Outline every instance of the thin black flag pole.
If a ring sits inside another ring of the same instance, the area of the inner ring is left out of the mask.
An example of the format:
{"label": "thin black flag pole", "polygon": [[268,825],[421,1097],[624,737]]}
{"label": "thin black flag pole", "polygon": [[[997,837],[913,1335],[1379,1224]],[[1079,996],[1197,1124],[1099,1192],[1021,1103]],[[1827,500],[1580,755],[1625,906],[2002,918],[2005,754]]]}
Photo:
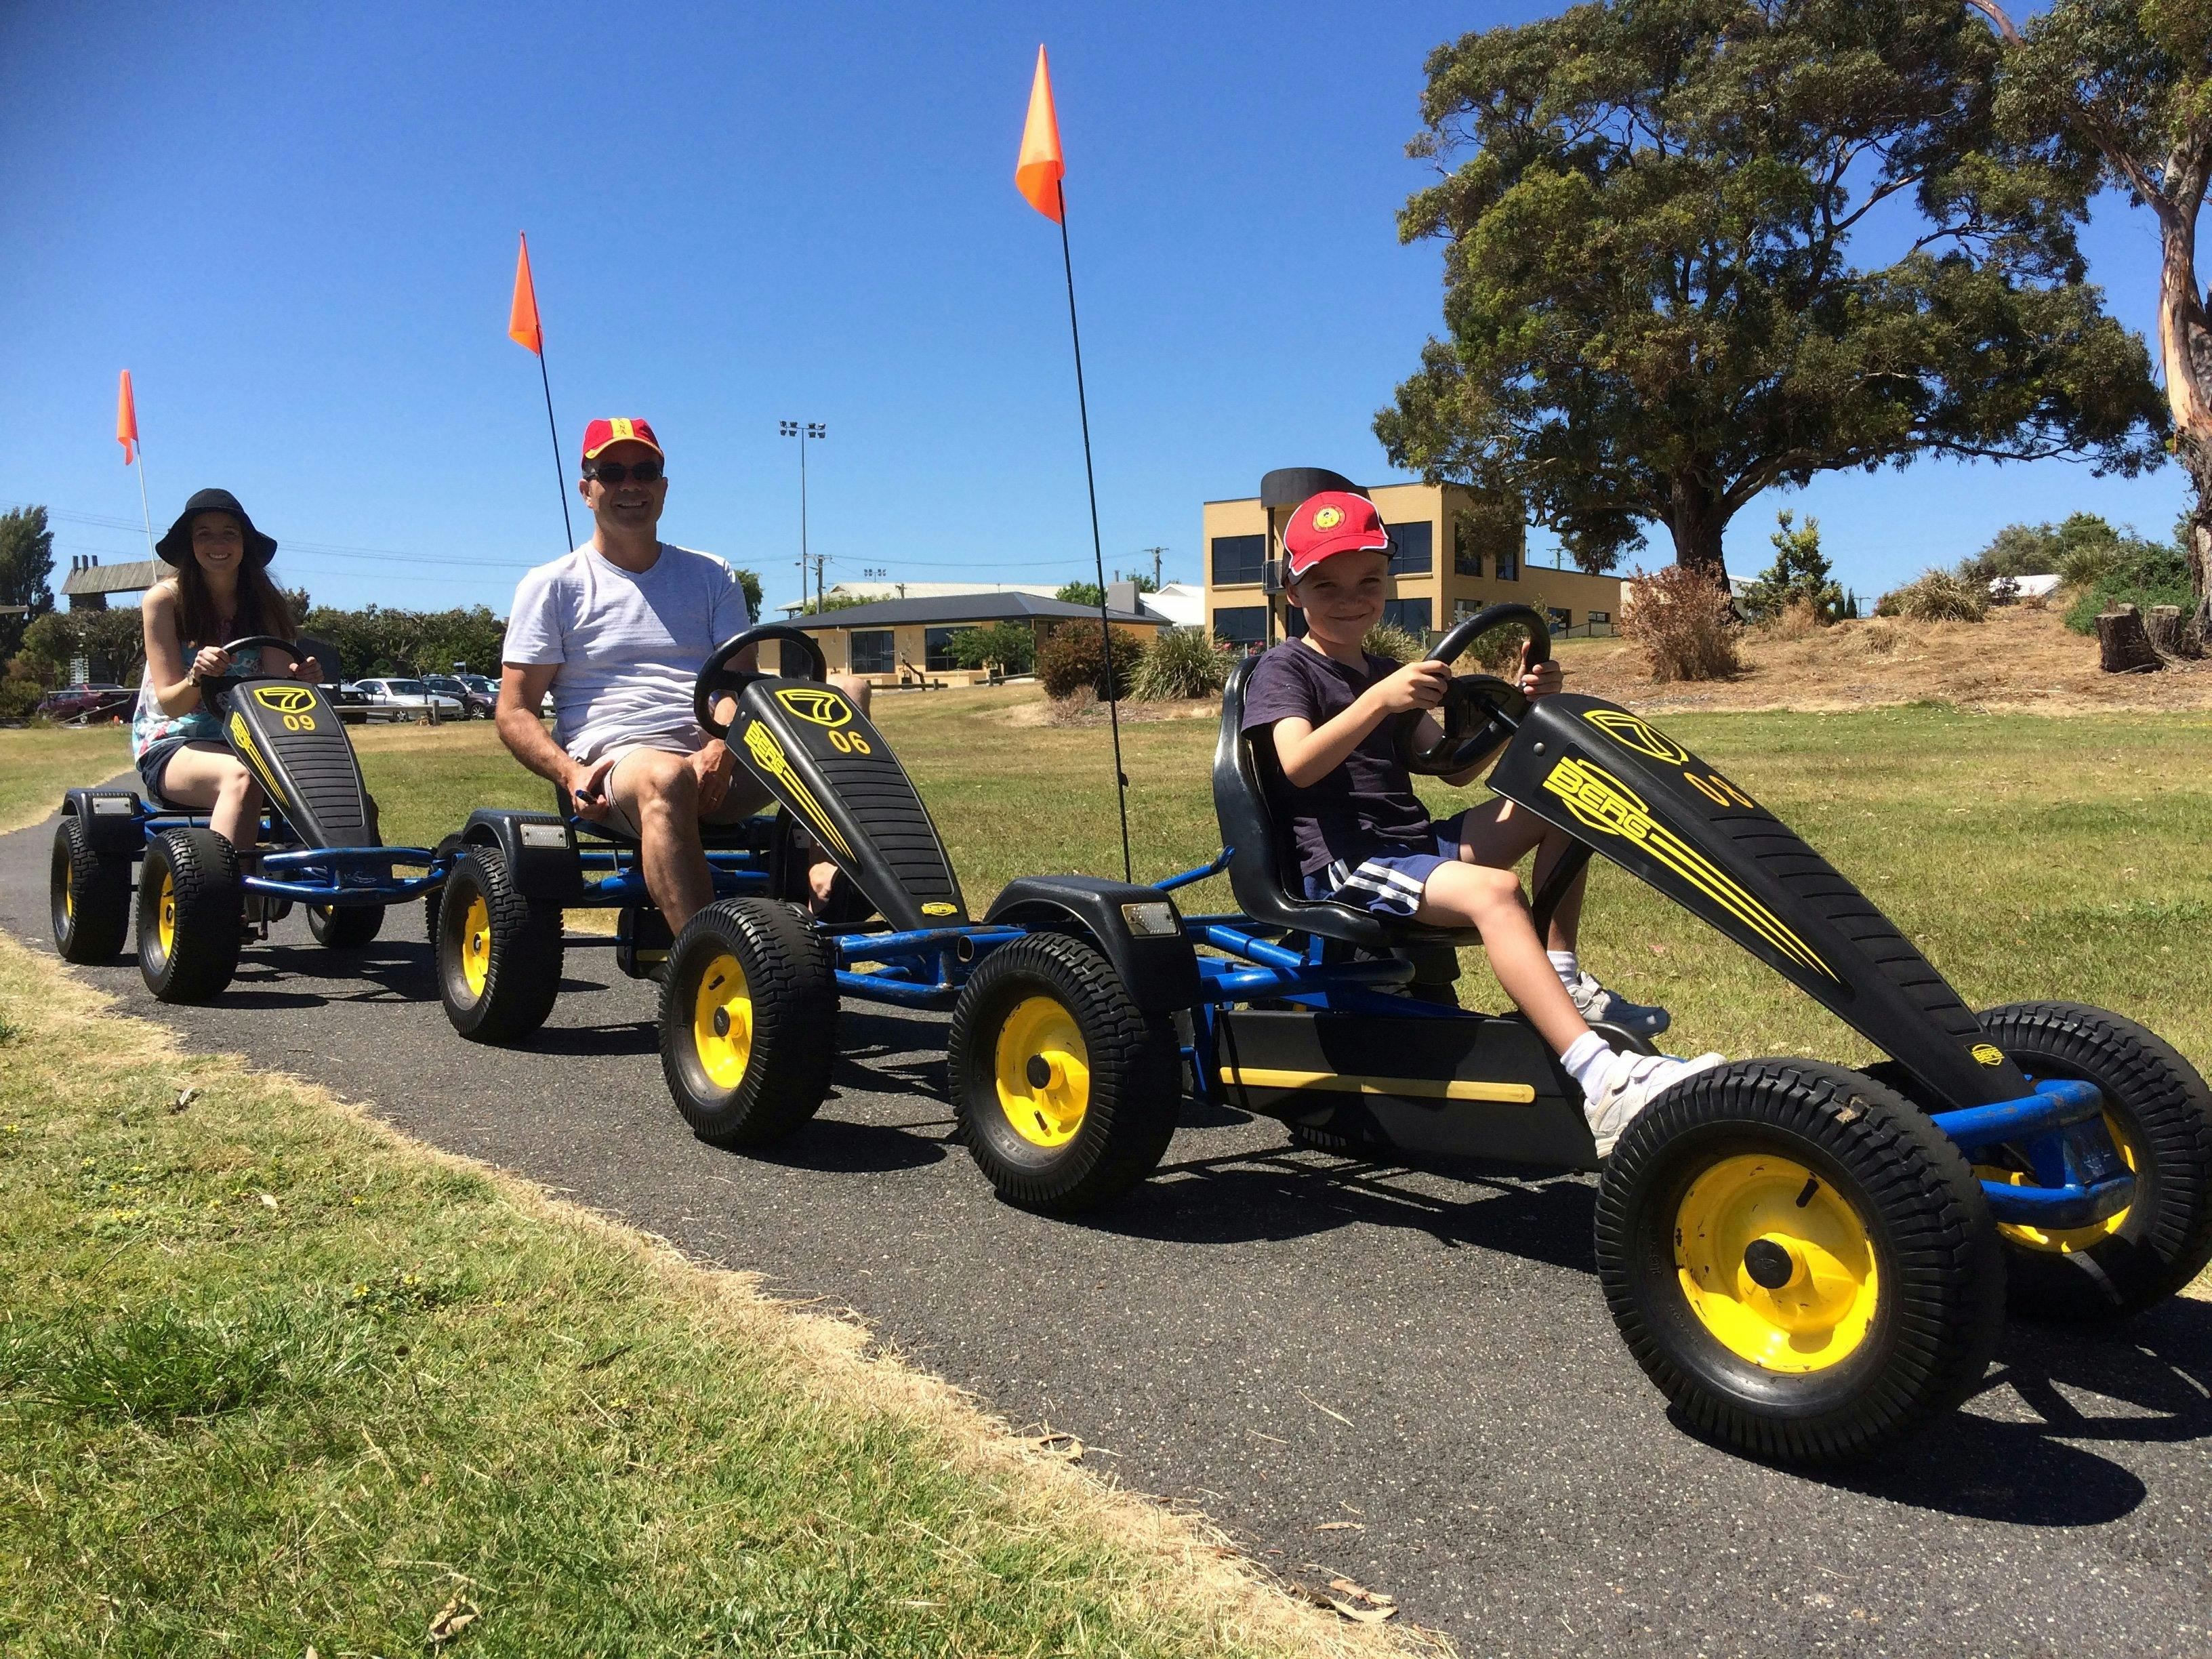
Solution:
{"label": "thin black flag pole", "polygon": [[568,536],[567,546],[573,550],[576,544],[568,505],[568,488],[560,447],[543,346],[542,323],[540,324],[539,349],[535,355],[538,356],[549,422],[549,429],[556,460],[556,488],[560,496],[565,531]]}
{"label": "thin black flag pole", "polygon": [[1124,769],[1118,727],[1118,703],[1112,635],[1107,598],[1083,371],[1063,185],[1055,179],[1066,283],[1094,548],[1094,560],[1100,597],[1099,608],[1104,656],[1104,674],[1113,746],[1125,881],[1133,880],[1127,809],[1127,777]]}

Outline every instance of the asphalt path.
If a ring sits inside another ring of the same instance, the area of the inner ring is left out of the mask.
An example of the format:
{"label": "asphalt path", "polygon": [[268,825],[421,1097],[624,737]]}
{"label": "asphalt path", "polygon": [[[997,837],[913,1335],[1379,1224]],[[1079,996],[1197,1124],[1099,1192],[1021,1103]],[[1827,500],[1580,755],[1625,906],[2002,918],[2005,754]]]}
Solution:
{"label": "asphalt path", "polygon": [[[2203,1655],[2212,1649],[2212,1304],[2185,1300],[2101,1334],[2014,1327],[1982,1391],[1964,1412],[1880,1466],[1839,1477],[1778,1472],[1709,1448],[1677,1428],[1616,1337],[1593,1279],[1589,1179],[1445,1178],[1288,1151],[1279,1125],[1229,1114],[1188,1116],[1159,1174],[1110,1213],[1073,1224],[1000,1205],[950,1132],[939,1017],[848,1007],[835,1095],[814,1125],[768,1158],[718,1152],[691,1138],[665,1095],[655,1049],[653,988],[625,981],[603,946],[574,947],[554,1019],[526,1049],[480,1048],[453,1036],[437,1004],[418,910],[410,908],[343,975],[296,915],[246,957],[231,991],[205,1009],[156,1005],[129,960],[80,972],[186,1042],[319,1081],[422,1140],[512,1170],[726,1266],[762,1273],[775,1293],[852,1309],[906,1356],[966,1388],[1015,1425],[1078,1435],[1100,1474],[1211,1516],[1261,1560],[1312,1583],[1335,1572],[1396,1599],[1405,1618],[1447,1632],[1468,1654]],[[50,824],[0,838],[0,925],[52,957],[45,899]]]}

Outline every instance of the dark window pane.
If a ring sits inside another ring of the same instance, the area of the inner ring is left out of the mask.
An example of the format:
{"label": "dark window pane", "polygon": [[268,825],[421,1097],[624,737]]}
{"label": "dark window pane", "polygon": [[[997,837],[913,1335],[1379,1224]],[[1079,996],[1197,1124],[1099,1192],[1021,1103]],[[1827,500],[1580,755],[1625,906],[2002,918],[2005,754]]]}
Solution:
{"label": "dark window pane", "polygon": [[890,629],[854,630],[850,635],[850,672],[864,675],[886,675],[896,672],[895,633]]}
{"label": "dark window pane", "polygon": [[1213,613],[1212,626],[1215,635],[1236,647],[1261,642],[1265,639],[1267,610],[1262,606],[1217,608]]}
{"label": "dark window pane", "polygon": [[1508,543],[1499,547],[1495,558],[1497,579],[1502,580],[1517,580],[1519,569],[1517,547]]}
{"label": "dark window pane", "polygon": [[1212,538],[1211,544],[1212,580],[1216,586],[1258,582],[1261,581],[1268,538],[1263,534]]}
{"label": "dark window pane", "polygon": [[966,630],[955,627],[928,628],[925,632],[925,665],[929,672],[942,672],[956,669],[959,666],[946,653],[945,647],[954,635]]}
{"label": "dark window pane", "polygon": [[1433,562],[1433,526],[1426,521],[1388,526],[1394,544],[1389,567],[1392,574],[1418,574],[1431,572]]}
{"label": "dark window pane", "polygon": [[1431,629],[1431,605],[1427,599],[1391,599],[1384,602],[1383,622],[1419,635],[1425,635]]}
{"label": "dark window pane", "polygon": [[1481,556],[1477,531],[1466,514],[1454,515],[1453,526],[1455,574],[1478,578],[1481,575]]}

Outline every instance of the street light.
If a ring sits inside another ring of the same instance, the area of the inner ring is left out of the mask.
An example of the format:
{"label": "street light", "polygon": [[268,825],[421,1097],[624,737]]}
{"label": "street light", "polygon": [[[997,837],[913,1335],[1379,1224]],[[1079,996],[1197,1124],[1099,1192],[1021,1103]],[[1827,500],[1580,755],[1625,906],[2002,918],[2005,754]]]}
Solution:
{"label": "street light", "polygon": [[[826,425],[822,422],[782,420],[779,422],[781,436],[799,439],[801,471],[802,502],[802,555],[799,562],[802,610],[804,602],[808,558],[805,450],[808,439],[821,440],[826,438]],[[819,613],[822,597],[822,573],[818,566],[816,570],[817,610]]]}

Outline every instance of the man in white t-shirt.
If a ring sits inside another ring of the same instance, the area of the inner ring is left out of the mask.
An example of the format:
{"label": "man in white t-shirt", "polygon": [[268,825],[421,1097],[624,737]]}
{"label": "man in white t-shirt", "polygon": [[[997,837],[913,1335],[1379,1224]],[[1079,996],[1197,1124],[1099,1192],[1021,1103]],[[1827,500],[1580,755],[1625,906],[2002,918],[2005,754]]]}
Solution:
{"label": "man in white t-shirt", "polygon": [[[656,535],[667,491],[663,451],[645,420],[596,419],[586,429],[580,490],[596,522],[592,539],[564,557],[529,571],[518,586],[507,630],[496,726],[507,747],[525,767],[568,790],[580,815],[636,836],[646,886],[674,931],[714,896],[699,824],[738,822],[768,805],[768,791],[694,717],[695,677],[715,647],[753,623],[737,574],[719,557],[661,542]],[[820,858],[810,878],[817,901],[826,898],[836,866]],[[864,711],[868,702],[866,682],[841,677],[836,683]],[[550,690],[556,721],[549,736],[538,713]],[[747,651],[732,665],[752,668],[755,653]],[[734,702],[726,698],[717,718],[729,717]]]}

